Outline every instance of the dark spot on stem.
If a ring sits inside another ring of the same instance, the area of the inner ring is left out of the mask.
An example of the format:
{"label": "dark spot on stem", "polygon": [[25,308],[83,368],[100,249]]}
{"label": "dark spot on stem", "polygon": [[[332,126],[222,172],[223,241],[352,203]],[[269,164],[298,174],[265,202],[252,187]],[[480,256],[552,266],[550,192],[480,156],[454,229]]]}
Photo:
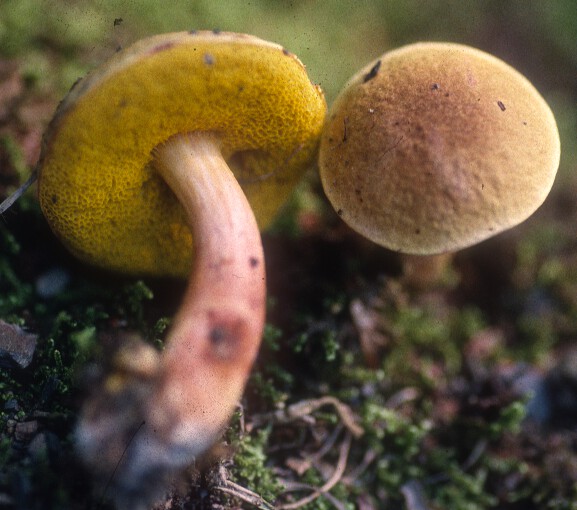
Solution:
{"label": "dark spot on stem", "polygon": [[189,33],[191,35],[195,35],[197,34],[197,30],[190,30]]}
{"label": "dark spot on stem", "polygon": [[208,312],[209,329],[208,334],[208,340],[210,345],[209,356],[222,361],[230,360],[242,355],[242,350],[243,341],[246,337],[246,331],[245,322],[239,317],[234,314],[223,314],[213,310]]}
{"label": "dark spot on stem", "polygon": [[497,104],[501,110],[501,111],[505,111],[506,109],[506,108],[502,101],[498,100],[500,101],[497,101]]}
{"label": "dark spot on stem", "polygon": [[346,142],[348,137],[347,127],[348,123],[348,117],[345,117],[343,120],[343,135],[342,142]]}
{"label": "dark spot on stem", "polygon": [[219,29],[213,29],[212,32],[214,35],[219,35],[221,32],[221,30]]}
{"label": "dark spot on stem", "polygon": [[224,326],[216,326],[211,329],[209,336],[210,341],[214,344],[221,343],[229,336],[229,333]]}
{"label": "dark spot on stem", "polygon": [[420,228],[416,228],[415,230],[415,234],[418,235],[422,232],[421,231]]}
{"label": "dark spot on stem", "polygon": [[114,19],[113,26],[116,26],[114,27],[121,25],[124,19],[119,17]]}
{"label": "dark spot on stem", "polygon": [[259,265],[259,261],[258,258],[254,257],[250,257],[249,261],[250,267],[254,268],[258,266]]}
{"label": "dark spot on stem", "polygon": [[342,217],[343,211],[342,209],[338,209],[337,212],[337,213],[340,217],[341,215]]}
{"label": "dark spot on stem", "polygon": [[440,89],[440,85],[437,83],[433,83],[431,86],[431,90],[434,91],[436,91]]}
{"label": "dark spot on stem", "polygon": [[370,70],[364,77],[363,79],[363,83],[365,83],[371,80],[376,77],[378,73],[381,66],[381,60],[378,60]]}
{"label": "dark spot on stem", "polygon": [[58,203],[58,199],[57,195],[52,195],[51,197],[51,201],[54,205]]}

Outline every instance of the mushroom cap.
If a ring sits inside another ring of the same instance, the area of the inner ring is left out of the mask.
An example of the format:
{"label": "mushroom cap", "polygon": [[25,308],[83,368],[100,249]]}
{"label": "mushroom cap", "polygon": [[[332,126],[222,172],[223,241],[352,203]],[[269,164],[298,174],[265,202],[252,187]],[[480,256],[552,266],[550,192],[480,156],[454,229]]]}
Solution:
{"label": "mushroom cap", "polygon": [[183,277],[189,273],[193,254],[193,243],[183,210],[173,193],[154,169],[152,150],[173,135],[196,131],[210,131],[220,139],[222,151],[246,194],[261,228],[268,225],[304,171],[314,160],[326,113],[326,105],[322,91],[311,83],[301,62],[281,46],[242,34],[201,31],[164,34],[144,39],[119,52],[105,64],[75,84],[60,105],[47,131],[40,160],[39,197],[42,209],[53,230],[73,253],[85,261],[104,267],[125,272]]}
{"label": "mushroom cap", "polygon": [[331,108],[321,142],[319,161],[322,182],[326,193],[336,211],[351,227],[373,241],[392,250],[423,255],[452,251],[472,245],[516,225],[531,215],[543,202],[552,186],[559,162],[560,144],[554,116],[544,100],[526,78],[501,60],[474,48],[450,43],[417,43],[388,52],[356,74],[340,94]]}

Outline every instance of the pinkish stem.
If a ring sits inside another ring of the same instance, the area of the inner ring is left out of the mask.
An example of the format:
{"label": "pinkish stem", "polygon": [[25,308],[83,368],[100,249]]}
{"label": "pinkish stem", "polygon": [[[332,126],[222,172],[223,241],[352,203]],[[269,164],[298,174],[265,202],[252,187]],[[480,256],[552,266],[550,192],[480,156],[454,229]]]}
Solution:
{"label": "pinkish stem", "polygon": [[210,447],[229,419],[239,401],[259,347],[264,323],[266,290],[264,260],[259,230],[252,210],[239,184],[223,158],[217,139],[209,134],[188,134],[174,137],[155,150],[155,166],[176,195],[186,211],[194,239],[195,260],[191,278],[181,307],[175,318],[161,363],[161,379],[148,408],[149,421],[170,441],[185,445],[198,455]]}
{"label": "pinkish stem", "polygon": [[266,283],[263,251],[258,227],[247,199],[221,154],[217,138],[208,134],[177,135],[154,151],[154,163],[185,209],[194,239],[195,259],[189,284],[166,341],[165,351],[160,355],[145,343],[133,339],[120,349],[112,363],[112,371],[86,402],[76,433],[78,450],[100,479],[120,508],[140,508],[161,496],[180,471],[209,449],[223,431],[240,399],[260,344],[265,316]]}

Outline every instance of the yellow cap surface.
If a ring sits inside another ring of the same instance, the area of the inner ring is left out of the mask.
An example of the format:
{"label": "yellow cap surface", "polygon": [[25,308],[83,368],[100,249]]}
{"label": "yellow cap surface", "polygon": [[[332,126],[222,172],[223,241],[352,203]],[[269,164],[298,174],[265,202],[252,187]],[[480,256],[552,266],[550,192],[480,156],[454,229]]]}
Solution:
{"label": "yellow cap surface", "polygon": [[387,53],[354,76],[332,106],[321,143],[319,164],[325,192],[340,216],[353,228],[375,242],[393,250],[416,254],[432,254],[455,250],[474,244],[523,221],[541,205],[551,188],[559,163],[560,149],[559,136],[552,112],[534,87],[518,72],[497,58],[470,47],[447,43],[417,43]]}
{"label": "yellow cap surface", "polygon": [[151,150],[175,134],[197,131],[209,131],[220,137],[224,153],[243,188],[261,228],[269,223],[315,155],[326,112],[326,104],[321,90],[310,82],[304,67],[297,58],[278,45],[240,34],[207,32],[184,32],[156,36],[140,41],[115,55],[111,60],[75,85],[59,107],[46,135],[40,165],[39,196],[42,209],[52,228],[74,254],[91,263],[116,270],[159,275],[186,276],[191,266],[193,241],[180,204],[153,168]]}

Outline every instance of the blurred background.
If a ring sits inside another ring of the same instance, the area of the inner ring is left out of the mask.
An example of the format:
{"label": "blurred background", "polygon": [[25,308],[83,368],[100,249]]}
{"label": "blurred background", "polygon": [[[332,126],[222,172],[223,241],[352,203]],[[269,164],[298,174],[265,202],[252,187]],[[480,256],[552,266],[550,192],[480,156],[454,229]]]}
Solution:
{"label": "blurred background", "polygon": [[531,80],[546,98],[555,112],[562,135],[563,149],[559,186],[576,183],[572,166],[576,156],[577,32],[577,8],[573,0],[512,0],[505,2],[497,0],[364,0],[357,2],[341,0],[276,0],[229,0],[218,2],[206,0],[175,0],[165,4],[152,0],[131,1],[105,0],[94,1],[74,0],[1,0],[0,5],[0,53],[4,58],[17,59],[26,79],[60,97],[76,79],[114,53],[116,49],[148,35],[163,32],[196,29],[217,29],[250,33],[278,43],[296,53],[307,67],[311,78],[322,86],[330,104],[339,90],[356,70],[388,49],[419,40],[444,40],[472,45],[493,53],[517,68]]}

